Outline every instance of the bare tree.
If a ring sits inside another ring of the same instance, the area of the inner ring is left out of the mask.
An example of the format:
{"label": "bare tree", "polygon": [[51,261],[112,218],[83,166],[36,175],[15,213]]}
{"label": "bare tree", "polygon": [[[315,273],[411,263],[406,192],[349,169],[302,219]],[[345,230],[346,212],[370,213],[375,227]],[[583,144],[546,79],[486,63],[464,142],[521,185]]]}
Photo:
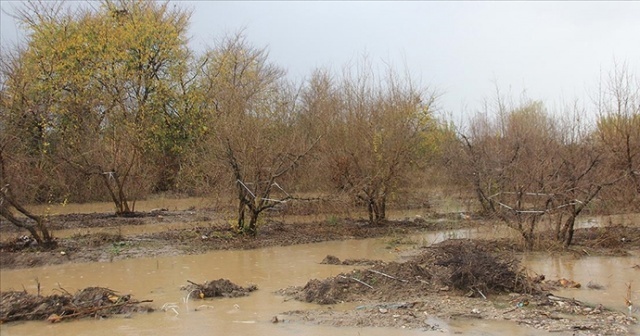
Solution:
{"label": "bare tree", "polygon": [[326,161],[331,173],[331,182],[337,188],[353,196],[358,202],[366,207],[371,225],[386,220],[386,210],[387,200],[398,190],[412,163],[417,159],[424,133],[430,131],[432,116],[431,108],[435,99],[433,95],[427,96],[417,88],[410,78],[400,78],[396,72],[389,70],[385,77],[379,79],[368,63],[363,62],[362,66],[354,72],[349,69],[343,74],[342,80],[335,89],[324,89],[339,98],[332,100],[328,99],[326,94],[317,96],[316,101],[308,102],[311,109],[328,110],[313,112],[322,116],[322,122],[328,124],[325,151]]}
{"label": "bare tree", "polygon": [[612,207],[621,211],[624,205],[636,210],[640,209],[640,84],[637,78],[624,66],[616,65],[613,71],[609,75],[608,80],[601,85],[596,101],[598,114],[597,130],[595,135],[599,145],[605,153],[608,167],[612,171],[624,176],[607,195],[616,204]]}
{"label": "bare tree", "polygon": [[535,226],[547,210],[549,193],[546,189],[546,181],[540,179],[550,165],[549,151],[555,146],[553,124],[546,115],[541,104],[533,102],[509,112],[503,100],[498,99],[497,112],[493,118],[487,115],[479,115],[473,124],[470,135],[460,135],[463,142],[463,162],[459,162],[452,170],[458,170],[470,182],[485,213],[496,216],[508,225],[520,232],[528,246],[532,245]]}
{"label": "bare tree", "polygon": [[[224,39],[218,47],[208,53],[202,87],[204,92],[208,131],[196,154],[203,159],[201,164],[212,171],[212,176],[222,174],[234,187],[238,200],[237,230],[243,234],[256,235],[261,212],[293,199],[286,189],[286,179],[302,162],[317,142],[317,138],[311,137],[296,125],[298,90],[284,81],[284,72],[268,62],[266,50],[249,47],[241,33]],[[212,178],[217,184],[221,178]],[[212,185],[212,189],[220,186]]]}
{"label": "bare tree", "polygon": [[580,117],[586,112],[575,107],[573,113],[565,111],[564,116],[569,116],[564,122],[558,121],[562,126],[559,136],[560,144],[554,152],[554,163],[548,176],[553,194],[552,203],[555,207],[549,212],[554,215],[557,222],[555,230],[556,239],[566,247],[572,244],[576,218],[585,210],[608,188],[617,183],[623,175],[607,168],[607,154],[594,138],[592,129]]}
{"label": "bare tree", "polygon": [[497,106],[497,113],[492,116],[485,114],[476,119],[469,135],[461,134],[461,154],[452,170],[457,172],[457,176],[473,187],[484,212],[497,217],[509,226],[520,232],[528,248],[533,248],[536,228],[543,218],[553,218],[557,221],[555,237],[566,246],[572,243],[575,220],[598,195],[606,187],[615,182],[616,178],[605,174],[603,156],[580,121],[577,113],[565,123],[549,116],[542,104],[538,102],[527,102],[516,108],[510,108],[499,98]]}

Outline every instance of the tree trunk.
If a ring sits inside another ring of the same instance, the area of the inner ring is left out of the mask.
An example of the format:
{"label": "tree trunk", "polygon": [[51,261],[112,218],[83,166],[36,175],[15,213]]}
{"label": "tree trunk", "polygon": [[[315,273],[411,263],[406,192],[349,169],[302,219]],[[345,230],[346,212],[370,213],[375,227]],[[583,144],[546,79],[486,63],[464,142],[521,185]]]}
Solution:
{"label": "tree trunk", "polygon": [[[108,172],[102,174],[102,179],[108,191],[116,208],[116,215],[121,216],[125,216],[131,213],[126,197],[121,187],[116,173],[114,172]],[[113,179],[118,192],[117,194],[112,186],[111,179]]]}
{"label": "tree trunk", "polygon": [[[8,187],[5,189],[0,191],[0,215],[8,220],[16,226],[26,229],[32,236],[38,244],[47,248],[51,247],[55,247],[56,244],[45,223],[41,217],[34,214],[29,211],[16,201]],[[16,218],[8,207],[11,206],[24,215],[37,223],[32,225],[23,220]]]}
{"label": "tree trunk", "polygon": [[239,204],[238,218],[237,227],[239,232],[244,232],[245,224],[245,211],[246,206],[243,201],[244,200],[240,199]]}
{"label": "tree trunk", "polygon": [[374,196],[369,196],[367,199],[367,207],[369,218],[369,223],[372,225],[377,225],[382,221],[386,220],[386,198],[384,197],[377,198]]}
{"label": "tree trunk", "polygon": [[249,236],[255,237],[257,234],[257,223],[260,211],[252,211],[250,216],[250,220],[249,225],[246,229],[246,234],[251,235]]}
{"label": "tree trunk", "polygon": [[531,218],[529,223],[526,222],[526,219],[519,223],[518,227],[525,242],[525,248],[529,251],[533,250],[535,237],[534,232],[535,227],[538,220],[535,216]]}
{"label": "tree trunk", "polygon": [[571,245],[574,234],[574,232],[575,220],[576,216],[572,214],[567,220],[564,225],[563,232],[563,237],[564,241],[563,244],[565,248],[569,247]]}
{"label": "tree trunk", "polygon": [[561,212],[558,216],[557,221],[556,219],[555,232],[556,240],[559,241],[563,241],[564,239],[564,237],[562,235],[562,229],[563,225],[562,224],[563,215]]}
{"label": "tree trunk", "polygon": [[382,196],[378,202],[378,212],[379,216],[378,220],[381,221],[387,220],[386,219],[386,197],[384,196]]}
{"label": "tree trunk", "polygon": [[2,206],[0,209],[0,215],[16,226],[26,229],[36,241],[39,245],[45,243],[38,233],[35,227],[24,222],[15,217],[9,210]]}
{"label": "tree trunk", "polygon": [[374,210],[375,203],[373,199],[369,198],[368,203],[367,201],[367,206],[369,218],[369,221],[370,225],[375,225],[377,224],[376,220],[377,218],[375,217]]}
{"label": "tree trunk", "polygon": [[524,240],[525,244],[525,249],[528,251],[532,251],[533,249],[533,240],[534,242],[533,236],[532,234],[525,230],[526,231],[522,231],[521,234]]}

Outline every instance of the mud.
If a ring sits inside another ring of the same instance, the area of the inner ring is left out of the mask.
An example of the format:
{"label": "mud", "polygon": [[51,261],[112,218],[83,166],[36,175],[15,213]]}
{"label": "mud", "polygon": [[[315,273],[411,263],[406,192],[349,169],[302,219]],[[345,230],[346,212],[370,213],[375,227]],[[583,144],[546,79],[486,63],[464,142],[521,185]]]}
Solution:
{"label": "mud", "polygon": [[[363,259],[340,260],[337,256],[329,256],[319,263],[354,266],[354,270],[326,279],[312,279],[303,287],[291,287],[278,292],[288,298],[334,306],[345,302],[355,305],[353,309],[337,309],[301,310],[284,313],[285,320],[336,326],[375,326],[447,331],[437,320],[496,320],[511,321],[537,329],[576,335],[629,334],[637,321],[633,316],[551,294],[555,289],[585,286],[568,279],[545,279],[536,274],[529,275],[512,257],[525,251],[519,239],[451,240],[437,245],[408,251],[405,247],[419,247],[405,238],[407,234],[495,224],[478,218],[460,218],[459,214],[435,215],[385,222],[373,227],[363,221],[331,218],[324,221],[285,223],[268,217],[260,227],[257,238],[239,235],[211,209],[171,211],[157,209],[129,217],[116,217],[109,214],[69,214],[46,217],[59,245],[53,250],[43,249],[6,222],[0,222],[0,269],[7,269],[76,262],[105,262],[132,258],[200,254],[212,250],[248,249],[337,240],[390,237],[389,251],[397,252],[403,262],[387,262]],[[617,256],[634,255],[640,248],[640,230],[638,226],[611,225],[604,228],[593,227],[576,229],[573,245],[567,249],[542,239],[534,245],[538,251],[555,254],[567,254],[579,258],[591,255]],[[87,316],[100,317],[110,311],[104,300],[99,310],[73,302],[69,293],[57,293],[43,301],[41,296],[22,292],[7,292],[3,294],[0,316],[8,321],[9,316],[39,319],[53,316],[53,322],[68,318],[62,316]],[[223,279],[184,287],[192,299],[215,297],[231,297],[249,295],[256,287],[241,287]],[[42,313],[39,309],[43,305],[77,309]],[[16,302],[22,302],[26,308],[8,313]],[[56,235],[64,230],[83,230],[69,235]],[[132,227],[141,228],[133,234],[123,230]],[[112,292],[100,297],[124,297]],[[125,308],[133,309],[138,306],[121,302]],[[598,284],[594,283],[585,287],[597,290]]]}
{"label": "mud", "polygon": [[383,263],[381,261],[365,259],[348,259],[341,261],[339,258],[332,255],[327,255],[319,264],[336,265],[359,266],[370,266],[379,264]]}
{"label": "mud", "polygon": [[377,263],[377,265],[366,269],[358,269],[322,280],[312,279],[303,287],[293,287],[283,290],[282,294],[303,301],[324,304],[332,304],[365,300],[395,301],[412,299],[426,293],[453,292],[471,297],[513,292],[522,293],[540,293],[541,290],[534,280],[528,277],[517,261],[506,253],[491,252],[473,240],[449,240],[424,249],[420,254],[404,262]]}
{"label": "mud", "polygon": [[[221,223],[211,220],[215,215],[211,210],[187,211],[156,211],[123,218],[104,214],[82,214],[49,216],[48,221],[55,238],[57,229],[82,228],[94,229],[113,228],[110,232],[91,232],[56,238],[57,246],[54,250],[42,250],[32,240],[17,231],[15,227],[4,221],[0,227],[0,268],[20,268],[72,262],[106,262],[129,258],[167,256],[187,254],[200,254],[211,250],[252,249],[273,246],[282,246],[336,240],[371,238],[386,236],[397,236],[411,233],[473,226],[478,224],[466,221],[444,220],[440,218],[396,221],[387,221],[375,226],[368,225],[365,221],[341,220],[326,222],[317,222],[286,224],[280,221],[270,220],[260,226],[257,237],[250,237],[237,234],[229,224]],[[165,226],[170,223],[192,223],[189,227],[160,229],[150,233],[123,234],[117,229],[123,225],[148,225]]]}
{"label": "mud", "polygon": [[476,319],[505,320],[552,332],[570,332],[575,335],[628,334],[637,321],[634,317],[607,309],[601,305],[592,306],[573,299],[556,296],[549,291],[557,286],[578,288],[577,283],[564,279],[544,281],[544,275],[529,276],[519,263],[503,252],[489,250],[485,244],[469,240],[450,240],[422,250],[419,254],[402,263],[390,262],[320,280],[312,279],[305,286],[287,288],[277,292],[287,298],[327,305],[332,305],[353,302],[358,304],[355,309],[342,310],[326,309],[283,312],[286,318],[300,322],[334,326],[381,327],[407,328],[448,332],[434,320]]}
{"label": "mud", "polygon": [[[439,321],[469,321],[476,320],[509,321],[543,331],[564,335],[633,335],[636,319],[619,312],[607,310],[597,306],[591,307],[575,300],[551,300],[547,297],[516,294],[495,296],[490,299],[476,298],[445,294],[426,293],[409,302],[405,301],[361,301],[355,309],[340,310],[330,307],[314,310],[302,310],[285,312],[280,319],[291,322],[319,325],[361,327],[390,327],[450,333],[445,324]],[[528,302],[527,306],[522,306],[522,302]]]}
{"label": "mud", "polygon": [[[0,268],[20,268],[72,262],[105,262],[129,258],[167,256],[187,254],[200,254],[211,250],[250,249],[272,246],[282,246],[336,240],[372,238],[385,236],[398,237],[412,233],[488,225],[495,224],[481,219],[460,219],[459,214],[436,214],[397,221],[387,221],[373,227],[364,221],[331,218],[324,222],[285,223],[270,218],[260,226],[258,237],[239,236],[229,224],[213,219],[220,216],[213,210],[207,209],[171,211],[157,209],[152,211],[139,213],[129,217],[118,217],[105,213],[52,215],[46,218],[54,236],[61,231],[84,229],[88,231],[56,238],[57,246],[54,250],[45,250],[14,226],[5,221],[0,223]],[[577,255],[629,255],[629,250],[640,250],[640,227],[616,225],[603,228],[596,227],[577,229],[574,236],[574,244],[568,250],[557,244],[537,243],[535,249],[555,253],[573,253]],[[515,238],[486,241],[490,248],[523,253],[523,244]],[[125,235],[122,228],[143,227],[150,230]],[[184,227],[172,228],[170,224],[179,224]]]}

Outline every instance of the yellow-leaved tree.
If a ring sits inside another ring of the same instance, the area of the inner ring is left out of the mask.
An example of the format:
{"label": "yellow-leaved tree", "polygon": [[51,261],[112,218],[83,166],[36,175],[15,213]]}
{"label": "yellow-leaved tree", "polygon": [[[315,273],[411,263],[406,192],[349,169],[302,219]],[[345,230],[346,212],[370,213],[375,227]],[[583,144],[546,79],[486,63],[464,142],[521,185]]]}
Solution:
{"label": "yellow-leaved tree", "polygon": [[189,113],[194,110],[189,102],[190,58],[186,36],[190,13],[167,3],[147,0],[103,0],[98,6],[91,2],[69,5],[59,2],[29,2],[17,13],[28,33],[26,45],[17,60],[22,75],[10,83],[7,101],[21,106],[7,109],[13,113],[31,115],[40,132],[42,149],[55,161],[72,168],[86,179],[99,179],[107,195],[114,203],[117,215],[127,215],[134,211],[136,196],[155,186],[158,174],[165,173],[154,168],[153,158],[165,158],[167,153],[179,153],[183,142],[188,140]]}

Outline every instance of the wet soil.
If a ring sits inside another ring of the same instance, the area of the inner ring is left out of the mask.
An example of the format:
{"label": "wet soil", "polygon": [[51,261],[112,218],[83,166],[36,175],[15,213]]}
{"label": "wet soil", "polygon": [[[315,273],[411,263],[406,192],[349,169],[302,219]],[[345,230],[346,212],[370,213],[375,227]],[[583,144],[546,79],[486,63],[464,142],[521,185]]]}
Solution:
{"label": "wet soil", "polygon": [[[213,210],[201,209],[197,210],[169,211],[159,209],[148,212],[141,212],[129,217],[123,217],[102,213],[56,215],[46,217],[54,238],[58,230],[96,229],[113,228],[108,232],[98,232],[77,234],[67,237],[56,238],[57,246],[53,251],[43,249],[16,227],[5,221],[0,222],[0,269],[20,268],[72,262],[105,262],[129,258],[166,256],[188,254],[200,254],[211,250],[250,249],[272,246],[282,246],[336,240],[373,238],[386,236],[397,237],[412,233],[488,225],[494,224],[480,219],[462,220],[455,214],[438,214],[399,221],[387,221],[373,227],[365,221],[335,218],[322,222],[286,223],[271,219],[262,224],[256,237],[238,235],[231,226],[212,219],[218,216]],[[640,226],[611,226],[604,228],[576,229],[574,243],[568,250],[555,243],[536,244],[538,250],[554,253],[570,253],[578,255],[628,255],[630,250],[640,250]],[[494,249],[523,253],[523,245],[520,241],[512,239],[484,241]],[[122,234],[117,228],[141,226],[161,228],[152,232],[141,232],[133,234]],[[172,222],[187,226],[182,228],[169,228]],[[354,264],[358,261],[346,261]]]}
{"label": "wet soil", "polygon": [[200,254],[211,250],[250,249],[272,246],[282,246],[336,240],[359,239],[388,236],[399,236],[411,233],[473,226],[480,224],[470,221],[459,221],[453,216],[436,216],[424,219],[384,222],[372,227],[367,222],[343,219],[320,222],[286,224],[276,220],[269,220],[259,227],[259,231],[256,237],[239,235],[229,224],[220,224],[210,220],[217,215],[210,210],[156,211],[138,214],[133,217],[118,217],[106,214],[81,214],[49,216],[48,222],[54,236],[57,230],[78,229],[115,228],[142,225],[155,225],[160,226],[172,223],[193,223],[185,228],[168,228],[149,233],[123,234],[117,231],[76,234],[69,237],[56,238],[57,246],[54,250],[43,250],[14,226],[4,222],[0,226],[0,269],[32,267],[71,262],[105,262],[129,258],[166,256],[188,254]]}
{"label": "wet soil", "polygon": [[470,297],[512,292],[523,293],[540,293],[541,290],[534,281],[527,276],[510,253],[492,251],[484,244],[468,239],[450,240],[422,249],[419,254],[403,262],[374,262],[375,266],[364,269],[355,269],[348,273],[322,280],[312,279],[303,287],[292,287],[281,292],[298,300],[322,304],[332,304],[356,301],[363,299],[372,299],[384,301],[410,300],[424,293],[433,293],[453,291],[461,291]]}
{"label": "wet soil", "polygon": [[[380,326],[444,331],[433,318],[509,320],[546,330],[584,335],[630,333],[629,327],[637,321],[620,312],[610,311],[600,306],[589,306],[575,300],[549,295],[554,286],[563,285],[561,279],[528,278],[510,256],[524,252],[523,244],[516,239],[448,241],[435,247],[420,248],[399,254],[405,262],[386,263],[368,260],[343,260],[329,256],[323,263],[349,265],[359,268],[330,279],[310,279],[307,290],[289,287],[279,293],[290,298],[327,305],[351,302],[359,304],[356,309],[341,310],[327,309],[288,312],[274,319],[340,326]],[[477,218],[461,219],[458,214],[417,217],[410,220],[388,221],[374,227],[363,221],[334,218],[319,222],[286,223],[270,218],[261,225],[257,237],[248,237],[237,234],[230,225],[213,220],[217,215],[214,211],[205,209],[177,211],[160,209],[128,217],[119,217],[102,213],[49,216],[48,222],[55,238],[56,231],[85,228],[89,233],[56,238],[58,245],[52,250],[41,249],[21,231],[6,222],[0,222],[0,269],[22,268],[73,262],[107,262],[119,259],[205,253],[210,250],[247,249],[337,240],[395,236],[400,244],[406,234],[494,224]],[[573,245],[567,250],[557,244],[537,243],[536,249],[550,253],[568,253],[576,256],[599,255],[627,255],[640,251],[640,225],[576,229]],[[245,295],[256,288],[235,288],[218,280],[184,288],[190,291],[199,290],[193,298],[207,297],[209,289],[213,295],[221,288],[232,288],[230,293]],[[191,224],[175,228],[169,227],[130,234],[122,234],[117,228],[140,226],[161,226],[172,223]],[[2,298],[2,304],[16,298],[35,302],[36,298],[23,296],[22,292],[13,292]],[[114,228],[106,233],[93,229]]]}
{"label": "wet soil", "polygon": [[[390,327],[442,332],[449,334],[445,323],[458,320],[462,321],[477,320],[510,321],[536,329],[566,335],[635,335],[634,330],[637,320],[620,312],[606,310],[598,306],[592,307],[575,300],[561,298],[557,302],[545,296],[536,296],[517,294],[493,296],[487,299],[467,297],[444,293],[425,293],[411,301],[390,301],[386,302],[372,301],[359,301],[359,305],[355,309],[341,310],[331,306],[315,310],[304,310],[284,312],[276,318],[280,321],[320,325],[362,327]],[[519,307],[519,302],[528,302],[527,306]]]}
{"label": "wet soil", "polygon": [[552,332],[566,332],[575,335],[613,335],[630,334],[638,319],[620,312],[609,310],[601,305],[591,306],[576,300],[553,295],[550,290],[560,287],[570,287],[576,284],[565,279],[545,281],[542,275],[529,276],[509,252],[495,248],[486,242],[470,240],[450,240],[423,249],[413,257],[403,262],[374,262],[375,266],[355,270],[325,279],[312,279],[304,286],[286,288],[277,292],[286,298],[326,305],[332,305],[350,302],[358,304],[355,309],[342,310],[331,307],[323,309],[285,312],[274,320],[292,321],[333,326],[378,327],[394,327],[449,332],[437,321],[461,319],[507,320]]}

